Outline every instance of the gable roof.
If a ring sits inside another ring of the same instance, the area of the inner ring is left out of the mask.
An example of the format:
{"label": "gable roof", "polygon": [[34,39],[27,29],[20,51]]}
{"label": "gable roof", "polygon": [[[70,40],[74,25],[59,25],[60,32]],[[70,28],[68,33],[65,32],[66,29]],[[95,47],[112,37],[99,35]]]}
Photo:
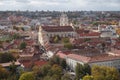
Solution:
{"label": "gable roof", "polygon": [[72,27],[73,26],[41,26],[44,31],[51,32],[69,32],[74,31]]}

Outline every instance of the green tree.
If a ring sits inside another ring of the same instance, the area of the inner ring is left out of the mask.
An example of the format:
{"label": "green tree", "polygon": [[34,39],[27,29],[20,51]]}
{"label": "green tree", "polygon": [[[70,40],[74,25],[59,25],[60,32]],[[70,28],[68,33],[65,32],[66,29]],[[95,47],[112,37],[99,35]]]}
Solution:
{"label": "green tree", "polygon": [[47,75],[49,72],[51,68],[51,65],[47,64],[43,66],[42,66],[40,70],[41,77],[42,75],[43,77]]}
{"label": "green tree", "polygon": [[25,49],[27,45],[25,42],[22,42],[20,45],[20,49]]}
{"label": "green tree", "polygon": [[0,63],[4,63],[12,61],[15,61],[17,59],[10,53],[0,53]]}
{"label": "green tree", "polygon": [[84,42],[87,42],[91,40],[90,38],[85,38]]}
{"label": "green tree", "polygon": [[42,79],[45,80],[51,80],[51,76],[46,76]]}
{"label": "green tree", "polygon": [[49,64],[52,65],[56,64],[60,64],[60,57],[55,55],[49,60]]}
{"label": "green tree", "polygon": [[54,76],[55,73],[56,76],[57,74],[59,78],[60,78],[62,74],[62,70],[61,66],[60,66],[56,64],[52,66],[50,74],[51,72]]}
{"label": "green tree", "polygon": [[17,39],[21,36],[18,34],[14,34],[13,37],[13,39]]}
{"label": "green tree", "polygon": [[17,67],[13,61],[12,63],[9,67],[9,70],[11,74],[12,75],[17,73]]}
{"label": "green tree", "polygon": [[87,75],[83,77],[83,80],[94,80],[93,76],[92,76]]}
{"label": "green tree", "polygon": [[58,43],[59,41],[59,40],[58,36],[55,36],[54,39],[54,43]]}
{"label": "green tree", "polygon": [[117,69],[109,67],[101,66],[93,66],[92,69],[92,75],[94,78],[94,80],[120,80],[120,75]]}
{"label": "green tree", "polygon": [[0,65],[0,80],[2,79],[5,80],[8,78],[9,72],[4,68]]}
{"label": "green tree", "polygon": [[90,75],[91,73],[91,66],[90,68],[89,64],[84,64],[84,69],[85,75],[88,74]]}
{"label": "green tree", "polygon": [[18,80],[19,78],[20,77],[16,74],[12,74],[14,75],[8,75],[10,76],[6,79],[9,80]]}
{"label": "green tree", "polygon": [[66,69],[67,66],[66,61],[65,59],[61,59],[60,62],[60,66],[64,69]]}
{"label": "green tree", "polygon": [[62,41],[64,43],[69,43],[69,41],[70,43],[69,38],[63,38]]}
{"label": "green tree", "polygon": [[64,47],[68,49],[72,49],[73,47],[74,46],[70,43],[64,43]]}
{"label": "green tree", "polygon": [[43,80],[59,80],[61,79],[57,76],[59,75],[54,74],[53,76],[45,76]]}
{"label": "green tree", "polygon": [[35,77],[33,73],[31,72],[27,72],[25,73],[24,73],[20,76],[19,80],[35,80]]}
{"label": "green tree", "polygon": [[71,77],[71,75],[69,74],[64,74],[61,79],[62,80],[72,80]]}
{"label": "green tree", "polygon": [[84,71],[83,65],[82,65],[78,63],[77,64],[75,68],[76,80],[79,80],[83,78],[85,72]]}
{"label": "green tree", "polygon": [[59,75],[54,74],[50,79],[51,80],[61,80],[61,76],[60,78]]}

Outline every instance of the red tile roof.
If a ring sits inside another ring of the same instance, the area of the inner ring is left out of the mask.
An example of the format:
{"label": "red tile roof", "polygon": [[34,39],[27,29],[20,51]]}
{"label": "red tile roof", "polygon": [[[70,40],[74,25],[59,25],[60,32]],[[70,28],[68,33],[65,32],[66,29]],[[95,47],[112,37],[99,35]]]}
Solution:
{"label": "red tile roof", "polygon": [[42,29],[48,32],[69,32],[73,31],[73,30],[72,26],[42,26]]}
{"label": "red tile roof", "polygon": [[86,63],[91,63],[98,62],[102,62],[112,60],[120,59],[120,54],[119,56],[115,56],[107,54],[101,54],[96,56],[88,57],[80,55],[74,54],[69,54],[67,57],[72,59]]}
{"label": "red tile roof", "polygon": [[57,54],[60,58],[64,58],[68,55],[72,53],[70,51],[66,51],[64,52],[61,51],[57,52],[56,56]]}
{"label": "red tile roof", "polygon": [[80,37],[89,36],[100,36],[100,33],[96,32],[92,32],[90,33],[86,33],[80,34]]}
{"label": "red tile roof", "polygon": [[84,32],[85,30],[84,29],[80,29],[75,31],[79,34],[85,33]]}
{"label": "red tile roof", "polygon": [[42,66],[48,63],[46,62],[48,61],[34,61],[34,62],[27,60],[29,61],[23,61],[19,63],[21,63],[21,65],[22,63],[25,68],[29,68],[32,63],[36,66]]}
{"label": "red tile roof", "polygon": [[88,62],[89,62],[91,58],[89,57],[87,57],[75,54],[70,54],[66,57],[79,61],[87,63]]}

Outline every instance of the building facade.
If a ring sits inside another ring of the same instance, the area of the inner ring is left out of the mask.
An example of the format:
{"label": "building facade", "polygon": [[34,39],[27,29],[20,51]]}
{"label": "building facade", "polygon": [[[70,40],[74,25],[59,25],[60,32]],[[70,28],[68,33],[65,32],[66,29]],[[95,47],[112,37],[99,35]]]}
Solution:
{"label": "building facade", "polygon": [[39,28],[39,34],[38,32],[39,43],[44,46],[46,45],[44,44],[49,44],[49,39],[52,37],[58,36],[62,38],[65,37],[69,37],[67,38],[74,37],[76,36],[76,32],[73,30],[72,26],[42,26],[40,27]]}
{"label": "building facade", "polygon": [[95,65],[102,66],[114,67],[118,69],[120,69],[120,56],[111,56],[106,54],[98,55],[100,56],[88,57],[75,54],[71,54],[66,57],[66,61],[69,66],[72,70],[75,70],[75,68],[78,62],[79,63],[83,65],[87,63],[88,64],[91,66]]}
{"label": "building facade", "polygon": [[60,26],[68,26],[69,25],[68,16],[66,14],[62,13],[60,17]]}

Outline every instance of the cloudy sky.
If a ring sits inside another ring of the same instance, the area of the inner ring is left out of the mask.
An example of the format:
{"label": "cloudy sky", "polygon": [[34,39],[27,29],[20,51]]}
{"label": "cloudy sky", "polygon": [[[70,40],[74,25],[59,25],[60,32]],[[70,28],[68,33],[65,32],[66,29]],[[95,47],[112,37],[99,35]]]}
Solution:
{"label": "cloudy sky", "polygon": [[84,10],[91,11],[89,10],[105,11],[120,11],[120,0],[0,0],[0,10],[4,11],[7,10],[23,10],[21,11],[28,10],[34,11],[39,10],[49,10],[64,11],[69,11],[67,10],[73,11],[78,10],[82,11],[80,10]]}

